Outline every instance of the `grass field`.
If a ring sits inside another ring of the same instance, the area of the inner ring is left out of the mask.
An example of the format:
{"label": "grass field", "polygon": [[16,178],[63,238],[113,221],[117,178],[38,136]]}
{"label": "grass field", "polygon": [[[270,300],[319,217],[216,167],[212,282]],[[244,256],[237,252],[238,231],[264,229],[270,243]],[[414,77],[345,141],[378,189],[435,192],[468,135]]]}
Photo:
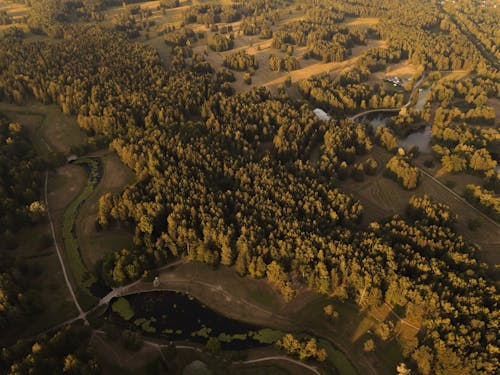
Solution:
{"label": "grass field", "polygon": [[8,15],[12,18],[13,22],[12,24],[0,25],[0,36],[3,36],[3,30],[7,29],[11,27],[17,27],[24,30],[26,32],[28,32],[28,28],[26,24],[23,23],[24,19],[27,15],[29,8],[27,5],[13,2],[5,0],[0,0],[0,12],[6,11]]}
{"label": "grass field", "polygon": [[75,223],[76,235],[82,258],[86,266],[89,270],[93,270],[95,263],[105,255],[112,251],[132,247],[132,234],[125,230],[118,227],[114,227],[100,231],[96,231],[95,222],[97,216],[99,200],[100,196],[108,192],[115,194],[119,193],[125,185],[130,184],[134,179],[134,173],[121,162],[116,154],[108,153],[101,157],[103,169],[102,177],[99,183],[95,189],[88,197],[79,208]]}
{"label": "grass field", "polygon": [[0,111],[6,114],[11,118],[26,124],[30,130],[36,147],[40,153],[48,145],[51,150],[69,154],[71,147],[85,143],[87,136],[78,126],[74,117],[65,114],[55,105],[46,105],[36,102],[23,105],[17,105],[0,102]]}
{"label": "grass field", "polygon": [[372,26],[376,25],[379,21],[379,19],[374,17],[362,17],[356,18],[350,17],[346,17],[346,19],[339,25],[349,27],[354,27],[362,29],[367,29]]}
{"label": "grass field", "polygon": [[23,337],[30,337],[50,327],[75,316],[77,312],[65,283],[63,274],[53,244],[45,248],[40,248],[40,240],[42,236],[50,236],[50,229],[47,222],[43,222],[33,227],[26,227],[16,234],[18,246],[12,254],[28,266],[39,271],[38,275],[29,276],[25,278],[40,300],[43,310],[24,321],[22,325],[17,324],[4,329],[0,335],[0,344]]}
{"label": "grass field", "polygon": [[[483,259],[492,265],[500,263],[500,230],[491,223],[483,219],[481,215],[426,176],[422,176],[421,181],[417,189],[410,191],[404,190],[393,180],[383,177],[383,168],[391,155],[376,146],[371,154],[377,161],[380,169],[376,176],[371,177],[367,176],[363,182],[358,182],[348,179],[340,184],[343,189],[350,193],[364,205],[363,225],[394,214],[404,214],[409,199],[414,195],[421,195],[428,194],[435,200],[449,205],[452,211],[458,215],[458,221],[456,227],[457,231],[463,235],[465,239],[478,244],[484,250],[480,253]],[[444,183],[448,180],[455,180],[457,184],[454,190],[459,194],[463,193],[462,187],[466,183],[475,181],[474,176],[456,175],[444,175],[438,178]],[[482,222],[481,227],[475,231],[468,230],[468,221],[476,218]],[[434,175],[440,169],[439,162],[436,167],[427,171]],[[426,157],[422,156],[418,161],[419,166],[423,168],[423,162]]]}
{"label": "grass field", "polygon": [[76,217],[80,206],[92,193],[99,179],[98,174],[100,174],[99,163],[96,159],[80,159],[76,162],[89,170],[89,174],[87,182],[84,188],[66,208],[63,215],[62,229],[62,233],[67,261],[75,282],[78,298],[84,308],[88,309],[92,307],[95,299],[90,292],[90,287],[96,280],[92,273],[88,270],[84,263],[80,254],[78,239],[75,235],[74,230]]}

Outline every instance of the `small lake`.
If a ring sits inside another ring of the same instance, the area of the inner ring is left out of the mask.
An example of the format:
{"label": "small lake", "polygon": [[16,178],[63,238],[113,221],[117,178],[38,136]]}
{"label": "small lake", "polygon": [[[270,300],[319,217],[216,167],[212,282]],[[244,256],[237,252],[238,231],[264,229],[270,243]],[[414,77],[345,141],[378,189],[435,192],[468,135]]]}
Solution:
{"label": "small lake", "polygon": [[413,146],[418,146],[420,152],[426,153],[430,153],[432,151],[430,142],[432,133],[432,127],[429,125],[422,130],[409,134],[406,138],[398,139],[398,146],[408,149]]}
{"label": "small lake", "polygon": [[[131,295],[113,300],[105,314],[118,324],[141,330],[146,334],[158,336],[171,340],[190,341],[205,344],[210,337],[218,338],[223,349],[242,350],[271,344],[282,336],[283,332],[257,326],[226,317],[211,309],[189,295],[184,293],[171,291],[159,291]],[[116,305],[117,301],[122,306],[118,309]],[[124,304],[126,315],[122,313]]]}
{"label": "small lake", "polygon": [[[424,128],[420,130],[414,132],[403,138],[398,138],[398,146],[407,149],[411,148],[413,146],[418,146],[420,152],[426,153],[430,153],[432,150],[431,145],[432,127],[429,125]],[[387,127],[387,118],[393,116],[393,114],[389,114],[385,115],[380,113],[375,116],[364,118],[364,120],[369,122],[372,127],[375,131],[380,127]]]}

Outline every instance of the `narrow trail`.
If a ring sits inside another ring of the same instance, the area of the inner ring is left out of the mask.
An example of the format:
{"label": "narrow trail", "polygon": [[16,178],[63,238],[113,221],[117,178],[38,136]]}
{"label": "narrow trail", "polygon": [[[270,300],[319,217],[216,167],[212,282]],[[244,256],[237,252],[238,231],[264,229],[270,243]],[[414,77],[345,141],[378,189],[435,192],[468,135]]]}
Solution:
{"label": "narrow trail", "polygon": [[320,375],[322,374],[317,370],[317,368],[313,366],[312,366],[285,356],[267,356],[269,357],[264,357],[256,359],[239,362],[233,362],[233,364],[250,364],[269,361],[287,361],[307,369],[315,374]]}
{"label": "narrow trail", "polygon": [[[286,356],[267,356],[265,357],[243,361],[239,361],[231,362],[235,365],[241,365],[252,364],[261,362],[274,361],[286,361],[307,369],[315,374],[320,375],[321,374],[316,367],[309,365],[298,360],[293,359]],[[144,344],[154,347],[159,351],[161,356],[163,357],[162,348],[169,346],[167,345],[163,345],[152,341],[144,340]],[[181,349],[192,350],[198,352],[203,352],[200,348],[194,346],[180,345],[175,345],[176,349]],[[98,332],[101,333],[102,331]]]}
{"label": "narrow trail", "polygon": [[51,230],[53,240],[57,255],[62,268],[65,281],[69,290],[74,303],[79,313],[78,319],[83,319],[87,325],[88,323],[86,316],[77,299],[74,291],[70,281],[68,275],[66,268],[57,239],[53,221],[51,216],[48,198],[48,175],[49,173],[47,169],[45,176],[44,191],[44,196],[46,208],[47,215],[49,222]]}

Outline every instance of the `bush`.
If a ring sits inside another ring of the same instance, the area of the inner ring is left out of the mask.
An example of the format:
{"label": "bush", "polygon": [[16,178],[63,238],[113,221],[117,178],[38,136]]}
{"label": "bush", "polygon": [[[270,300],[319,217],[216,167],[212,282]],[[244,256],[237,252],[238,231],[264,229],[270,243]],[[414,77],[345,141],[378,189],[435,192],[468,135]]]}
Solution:
{"label": "bush", "polygon": [[369,339],[365,341],[363,345],[363,350],[366,352],[373,352],[375,349],[375,345],[373,340],[371,339]]}
{"label": "bush", "polygon": [[243,76],[243,78],[244,82],[248,85],[250,85],[252,82],[251,74],[249,73],[245,73]]}
{"label": "bush", "polygon": [[467,225],[469,230],[471,231],[475,231],[481,227],[482,223],[482,222],[480,219],[476,218],[472,219],[469,219]]}

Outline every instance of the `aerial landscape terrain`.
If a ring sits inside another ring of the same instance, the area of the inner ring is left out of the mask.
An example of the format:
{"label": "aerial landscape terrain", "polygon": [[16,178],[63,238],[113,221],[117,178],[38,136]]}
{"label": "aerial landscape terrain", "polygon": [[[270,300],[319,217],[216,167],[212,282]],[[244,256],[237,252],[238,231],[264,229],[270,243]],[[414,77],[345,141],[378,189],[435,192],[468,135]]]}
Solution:
{"label": "aerial landscape terrain", "polygon": [[500,0],[0,0],[0,375],[76,374],[411,375],[500,375],[500,50]]}

